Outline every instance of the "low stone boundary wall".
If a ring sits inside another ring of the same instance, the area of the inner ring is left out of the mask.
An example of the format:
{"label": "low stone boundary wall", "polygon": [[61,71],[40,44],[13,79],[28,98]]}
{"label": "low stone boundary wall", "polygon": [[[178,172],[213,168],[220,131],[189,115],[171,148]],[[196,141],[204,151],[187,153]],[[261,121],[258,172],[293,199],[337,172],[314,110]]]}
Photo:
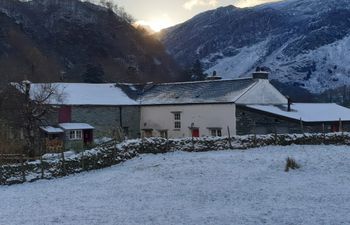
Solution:
{"label": "low stone boundary wall", "polygon": [[21,163],[8,165],[0,165],[0,184],[5,185],[17,184],[27,182],[32,182],[41,179],[52,179],[86,171],[104,168],[121,163],[138,155],[136,151],[129,150],[125,151],[116,148],[106,149],[101,149],[98,148],[75,154],[71,152],[64,153],[65,156],[62,159],[62,154],[48,154],[44,156],[42,160],[38,160],[30,162],[26,162],[23,166]]}
{"label": "low stone boundary wall", "polygon": [[212,137],[194,138],[174,139],[152,138],[148,139],[127,141],[119,145],[119,147],[125,150],[134,150],[141,154],[146,153],[153,153],[155,154],[176,151],[178,150],[182,151],[195,152],[210,151],[232,149],[247,149],[266,146],[277,145],[281,146],[294,145],[319,145],[323,144],[328,145],[350,145],[350,133],[332,133],[330,134],[301,134],[279,135],[261,135],[257,136],[253,135],[232,137],[231,139],[222,137]]}
{"label": "low stone boundary wall", "polygon": [[198,138],[170,139],[154,138],[134,140],[130,140],[105,148],[97,148],[79,153],[67,152],[61,158],[61,154],[45,155],[44,159],[25,163],[23,167],[21,164],[4,165],[0,165],[0,184],[4,185],[8,185],[34,181],[41,179],[50,179],[65,176],[71,174],[108,167],[123,162],[140,154],[145,154],[149,153],[154,154],[178,151],[199,152],[232,149],[245,149],[273,145],[285,146],[294,144],[299,145],[318,145],[322,144],[329,145],[350,145],[350,133],[333,133],[331,134],[299,134],[283,135],[241,136],[226,138],[221,137],[215,138],[210,137]]}

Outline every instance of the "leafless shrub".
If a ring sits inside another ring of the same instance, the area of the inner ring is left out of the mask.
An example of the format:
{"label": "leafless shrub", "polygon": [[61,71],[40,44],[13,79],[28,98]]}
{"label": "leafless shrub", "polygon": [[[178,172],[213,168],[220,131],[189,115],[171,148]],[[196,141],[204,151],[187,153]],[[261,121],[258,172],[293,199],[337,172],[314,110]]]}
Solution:
{"label": "leafless shrub", "polygon": [[296,161],[296,160],[290,157],[289,157],[286,159],[285,172],[289,172],[290,169],[295,170],[295,169],[299,169],[300,167],[300,166]]}

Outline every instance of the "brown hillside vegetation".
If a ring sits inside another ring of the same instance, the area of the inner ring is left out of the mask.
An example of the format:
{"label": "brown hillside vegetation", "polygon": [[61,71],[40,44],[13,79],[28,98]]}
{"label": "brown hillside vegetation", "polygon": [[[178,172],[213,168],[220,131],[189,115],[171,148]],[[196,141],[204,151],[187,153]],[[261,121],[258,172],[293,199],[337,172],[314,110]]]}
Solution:
{"label": "brown hillside vegetation", "polygon": [[36,0],[29,2],[22,2],[15,0],[0,0],[0,74],[2,83],[27,79],[37,82],[53,81],[80,82],[88,65],[102,66],[104,73],[104,81],[113,82],[144,82],[148,81],[165,82],[182,80],[178,67],[171,57],[166,53],[164,48],[160,42],[136,29],[109,9],[86,2],[81,2],[77,0]]}

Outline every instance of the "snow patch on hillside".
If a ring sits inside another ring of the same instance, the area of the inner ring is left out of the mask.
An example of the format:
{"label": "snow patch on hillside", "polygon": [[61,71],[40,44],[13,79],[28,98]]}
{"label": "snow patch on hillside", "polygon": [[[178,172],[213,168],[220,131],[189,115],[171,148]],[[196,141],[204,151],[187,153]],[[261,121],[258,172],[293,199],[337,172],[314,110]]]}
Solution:
{"label": "snow patch on hillside", "polygon": [[[216,65],[213,66],[204,72],[211,74],[216,71],[218,75],[224,78],[229,79],[248,76],[247,72],[252,70],[256,67],[258,62],[267,54],[267,48],[268,40],[251,46],[242,48],[237,50],[239,53],[232,57],[228,57],[221,59],[217,60]],[[205,60],[201,61],[205,63],[209,61],[208,59],[203,59]],[[217,53],[218,56],[221,53]]]}
{"label": "snow patch on hillside", "polygon": [[[282,53],[283,47],[278,51],[265,60],[264,64],[272,70],[271,79],[277,79],[282,82],[290,83],[292,82],[300,84],[307,89],[314,93],[319,93],[328,89],[336,88],[345,85],[350,85],[350,71],[349,67],[350,63],[350,36],[348,36],[343,39],[309,52],[299,55],[295,58],[289,58]],[[311,68],[309,71],[300,72],[300,69],[309,67],[313,67],[314,64],[314,72]],[[311,74],[308,74],[310,70]]]}
{"label": "snow patch on hillside", "polygon": [[[320,93],[328,89],[332,89],[340,87],[344,85],[350,85],[350,35],[343,39],[311,51],[306,52],[295,57],[288,57],[282,51],[292,42],[296,39],[292,39],[280,48],[268,55],[267,48],[269,42],[268,40],[249,47],[245,47],[237,50],[239,53],[232,57],[222,57],[211,64],[210,57],[202,60],[203,64],[211,67],[205,71],[210,74],[217,70],[217,74],[226,79],[250,76],[251,72],[258,66],[265,66],[271,69],[270,78],[278,80],[282,82],[297,85],[307,89],[313,93]],[[221,53],[215,53],[217,55],[224,55]]]}

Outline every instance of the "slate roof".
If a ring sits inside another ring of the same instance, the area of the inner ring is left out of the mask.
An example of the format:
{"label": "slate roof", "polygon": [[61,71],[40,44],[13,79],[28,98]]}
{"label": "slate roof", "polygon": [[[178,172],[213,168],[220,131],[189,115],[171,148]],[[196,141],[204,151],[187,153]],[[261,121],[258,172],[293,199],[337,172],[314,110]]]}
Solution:
{"label": "slate roof", "polygon": [[247,105],[246,107],[256,110],[276,115],[288,118],[295,120],[300,120],[300,119],[304,122],[308,123],[323,122],[339,122],[339,120],[346,121],[350,121],[350,109],[341,106],[334,103],[293,103],[291,106],[291,111],[287,111],[287,105],[276,106],[270,105]]}
{"label": "slate roof", "polygon": [[[53,83],[63,94],[63,100],[59,101],[53,98],[49,100],[49,104],[66,105],[128,105],[155,105],[188,104],[219,103],[234,103],[245,93],[258,83],[258,79],[248,78],[227,80],[214,80],[191,82],[165,83],[159,84],[150,83],[144,84],[127,84],[123,83],[97,84],[71,83]],[[35,84],[31,83],[31,91],[39,90],[43,84]]]}
{"label": "slate roof", "polygon": [[224,80],[194,82],[167,83],[161,84],[150,84],[141,86],[124,84],[125,85],[122,89],[130,96],[137,96],[137,101],[143,105],[153,105],[176,104],[189,104],[212,103],[227,103],[234,102],[259,81],[249,78],[244,79]]}

